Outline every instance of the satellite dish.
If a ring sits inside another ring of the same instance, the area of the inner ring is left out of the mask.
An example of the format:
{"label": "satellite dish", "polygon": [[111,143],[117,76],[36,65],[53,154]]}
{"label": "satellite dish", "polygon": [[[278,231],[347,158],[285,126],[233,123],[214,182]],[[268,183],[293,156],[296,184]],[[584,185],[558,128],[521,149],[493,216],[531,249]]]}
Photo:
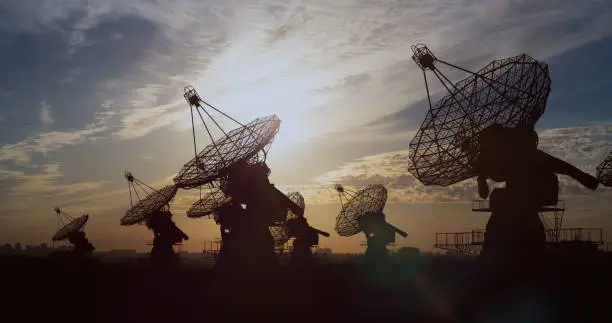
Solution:
{"label": "satellite dish", "polygon": [[220,189],[216,188],[212,188],[209,192],[200,199],[194,203],[186,213],[188,217],[193,218],[198,218],[206,216],[214,215],[216,221],[218,222],[218,215],[216,212],[222,207],[233,200],[224,194]]}
{"label": "satellite dish", "polygon": [[[413,53],[412,58],[422,70],[426,86],[429,105],[429,110],[419,130],[410,143],[410,161],[409,172],[425,185],[434,185],[447,186],[478,175],[472,164],[478,157],[477,141],[479,134],[485,129],[494,124],[510,127],[524,126],[532,128],[544,112],[550,89],[551,82],[547,65],[525,54],[493,61],[475,73],[452,64],[438,58],[422,43],[412,47]],[[448,92],[435,106],[432,105],[426,71],[432,72]],[[440,64],[467,73],[468,77],[454,84],[439,69]]]}
{"label": "satellite dish", "polygon": [[65,212],[61,211],[59,207],[55,207],[54,210],[56,213],[58,225],[58,229],[52,238],[52,241],[60,241],[69,238],[71,234],[80,230],[84,228],[89,218],[89,215],[85,214],[79,217],[74,218]]}
{"label": "satellite dish", "polygon": [[[157,190],[154,189],[133,176],[130,172],[126,172],[124,175],[127,180],[130,193],[130,203],[131,207],[127,210],[125,214],[121,219],[121,225],[126,226],[143,223],[150,216],[159,211],[165,208],[169,208],[169,204],[175,196],[177,192],[177,187],[174,185],[169,185]],[[135,195],[138,200],[134,205],[133,195]],[[137,193],[139,188],[142,193]]]}
{"label": "satellite dish", "polygon": [[[264,162],[271,143],[280,127],[280,119],[275,115],[259,118],[247,124],[243,124],[201,99],[194,87],[188,86],[185,90],[184,96],[191,108],[192,124],[194,147],[194,158],[183,166],[174,180],[177,187],[184,189],[190,189],[209,184],[225,175],[233,165],[245,161],[252,163]],[[211,143],[198,153],[195,136],[194,110],[197,112],[205,128]],[[225,130],[206,108],[212,109],[238,125],[239,127],[230,131]],[[214,139],[210,130],[215,125],[223,134],[220,138]],[[212,120],[212,124],[205,122],[203,112]]]}
{"label": "satellite dish", "polygon": [[86,235],[83,230],[89,218],[89,215],[85,214],[79,217],[75,218],[64,212],[59,207],[55,207],[54,210],[56,212],[58,228],[57,232],[52,236],[52,241],[60,241],[66,239],[73,245],[72,254],[78,257],[83,257],[90,254],[95,248],[86,237]]}
{"label": "satellite dish", "polygon": [[[169,204],[175,196],[178,188],[174,185],[169,185],[157,190],[137,179],[130,172],[126,172],[124,175],[127,180],[130,193],[130,202],[131,206],[121,219],[121,225],[127,226],[137,224],[145,224],[154,234],[153,246],[151,250],[151,260],[159,265],[167,265],[176,263],[178,258],[173,248],[174,245],[180,245],[183,240],[187,240],[190,238],[180,229],[179,229],[171,219],[172,214],[169,210]],[[138,201],[134,204],[133,194],[137,197]],[[141,193],[138,192],[140,188]]]}
{"label": "satellite dish", "polygon": [[350,190],[340,185],[335,186],[341,202],[342,208],[336,220],[335,230],[341,236],[352,236],[361,232],[365,233],[367,237],[375,237],[378,233],[378,231],[389,228],[393,230],[393,234],[397,233],[403,237],[407,237],[407,233],[386,222],[383,211],[387,198],[387,189],[382,185],[381,184],[370,185],[358,191]]}
{"label": "satellite dish", "polygon": [[612,152],[597,166],[596,171],[596,176],[600,183],[605,186],[610,187],[612,187]]}
{"label": "satellite dish", "polygon": [[[537,149],[538,141],[534,126],[544,112],[550,89],[550,79],[547,65],[524,54],[492,62],[479,71],[474,73],[436,58],[424,44],[413,46],[413,59],[422,70],[426,85],[430,108],[424,121],[410,145],[410,165],[408,170],[425,185],[447,186],[478,175],[478,193],[483,200],[489,198],[491,215],[487,227],[487,238],[484,242],[481,257],[497,261],[502,254],[509,261],[530,266],[526,259],[540,258],[546,248],[544,227],[538,214],[544,207],[554,207],[558,202],[558,174],[568,175],[586,187],[595,190],[599,180],[568,163]],[[431,103],[426,71],[431,71],[449,92],[433,107]],[[443,65],[471,74],[465,79],[453,85],[436,66]],[[487,179],[506,183],[506,188],[496,188],[490,194]],[[532,228],[541,227],[541,231]]]}
{"label": "satellite dish", "polygon": [[[291,222],[295,222],[300,221],[304,223],[310,231],[312,231],[318,235],[321,235],[329,238],[330,234],[329,233],[319,230],[308,225],[306,220],[303,215],[305,208],[305,201],[301,193],[297,192],[292,192],[286,195],[290,200],[302,210],[302,215],[295,214],[291,209],[287,209],[287,222],[291,229]],[[295,237],[296,235],[294,232],[289,234]]]}

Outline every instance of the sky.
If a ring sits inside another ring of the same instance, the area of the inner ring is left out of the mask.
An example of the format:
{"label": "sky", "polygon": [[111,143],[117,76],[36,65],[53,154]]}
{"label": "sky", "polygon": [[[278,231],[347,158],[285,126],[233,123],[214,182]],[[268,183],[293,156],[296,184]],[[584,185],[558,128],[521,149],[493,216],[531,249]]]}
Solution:
{"label": "sky", "polygon": [[[386,185],[390,195],[385,211],[388,221],[410,234],[406,239],[398,237],[398,244],[432,251],[435,232],[479,229],[485,226],[488,215],[471,213],[470,203],[475,191],[473,179],[448,187],[424,186],[408,172],[408,145],[428,110],[422,73],[411,59],[410,45],[426,43],[436,56],[475,72],[492,60],[525,53],[549,64],[552,87],[545,114],[537,125],[542,149],[591,173],[612,149],[612,82],[607,76],[612,70],[612,28],[612,6],[605,0],[508,0],[436,1],[348,0],[335,3],[317,0],[292,1],[194,0],[159,1],[147,0],[48,0],[42,1],[4,0],[0,9],[0,242],[46,243],[57,229],[54,207],[58,206],[71,215],[91,214],[85,231],[99,251],[118,248],[147,250],[153,235],[144,226],[122,227],[118,221],[131,204],[123,172],[128,170],[145,183],[157,188],[172,183],[172,178],[193,155],[190,112],[182,96],[184,86],[193,85],[206,100],[243,123],[273,113],[283,121],[267,158],[272,182],[284,192],[299,190],[306,199],[306,216],[314,226],[332,233],[340,205],[332,184],[356,186],[378,183]],[[601,227],[612,235],[610,190],[603,188],[591,193],[562,175],[561,196],[566,205],[567,226]],[[199,192],[180,190],[172,205],[175,221],[191,238],[183,248],[198,252],[206,241],[219,237],[218,228],[210,219],[188,219],[184,213],[197,198]],[[319,243],[335,252],[359,252],[362,235],[344,239],[334,234]],[[208,141],[200,124],[196,130],[200,150]],[[439,85],[431,87],[437,99],[446,93]],[[467,76],[447,70],[455,81]]]}

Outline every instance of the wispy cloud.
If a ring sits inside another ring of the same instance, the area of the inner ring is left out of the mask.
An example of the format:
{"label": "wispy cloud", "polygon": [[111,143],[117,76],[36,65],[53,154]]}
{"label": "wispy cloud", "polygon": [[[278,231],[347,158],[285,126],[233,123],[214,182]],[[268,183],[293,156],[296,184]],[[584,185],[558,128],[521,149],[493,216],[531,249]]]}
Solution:
{"label": "wispy cloud", "polygon": [[51,152],[57,151],[65,147],[79,144],[94,138],[94,136],[108,129],[104,126],[95,126],[91,125],[85,129],[70,131],[57,131],[35,134],[24,140],[13,144],[5,145],[0,148],[0,162],[13,162],[22,165],[26,165],[30,159],[30,154],[35,153],[45,155]]}
{"label": "wispy cloud", "polygon": [[4,181],[10,181],[15,183],[7,189],[5,198],[9,199],[4,201],[0,209],[7,210],[26,210],[38,207],[45,202],[52,203],[68,196],[78,195],[101,189],[107,183],[106,181],[84,182],[77,182],[69,184],[58,184],[57,181],[63,178],[64,175],[61,170],[61,164],[56,163],[36,167],[35,170],[29,169],[28,173],[20,171],[10,170],[4,168],[0,168],[0,179]]}
{"label": "wispy cloud", "polygon": [[78,67],[71,69],[66,72],[66,76],[60,80],[61,85],[62,84],[65,84],[72,83],[75,79],[78,76],[82,74],[84,70],[82,68]]}
{"label": "wispy cloud", "polygon": [[[357,188],[372,184],[384,184],[389,190],[389,200],[393,202],[427,203],[438,202],[468,202],[475,196],[475,181],[472,179],[447,187],[425,186],[407,171],[409,156],[408,149],[363,157],[345,164],[335,170],[327,172],[319,176],[315,180],[324,185],[340,184],[352,186]],[[612,149],[612,127],[606,123],[581,127],[549,129],[541,132],[539,148],[573,164],[585,171],[594,175],[596,166]],[[610,190],[600,187],[596,193],[585,188],[571,178],[560,175],[560,187],[562,196],[566,198],[576,195],[593,194],[600,196]],[[310,194],[316,203],[322,203],[329,200],[329,189],[323,190],[316,186],[310,188],[304,187],[305,194]]]}
{"label": "wispy cloud", "polygon": [[[101,134],[109,129],[109,124],[116,113],[110,109],[113,101],[107,101],[101,106],[101,110],[96,113],[94,123],[88,124],[83,129],[75,129],[59,131],[41,132],[33,134],[21,141],[15,143],[2,145],[0,148],[0,163],[15,163],[19,165],[26,165],[29,163],[31,154],[41,154],[45,156],[50,153],[71,146],[98,139],[97,135]],[[50,115],[45,115],[42,111],[51,108],[45,101],[41,101],[41,118],[46,120],[49,125],[53,120]]]}
{"label": "wispy cloud", "polygon": [[[215,103],[247,121],[262,114],[278,112],[287,125],[300,122],[324,132],[352,127],[382,114],[391,114],[423,97],[422,83],[409,57],[411,44],[424,40],[440,55],[478,66],[494,57],[527,52],[541,59],[611,34],[607,24],[612,17],[612,11],[600,1],[523,1],[510,3],[506,1],[477,1],[469,4],[446,1],[416,5],[394,1],[351,1],[336,4],[313,1],[275,1],[263,3],[182,0],[173,3],[138,1],[78,1],[72,2],[52,1],[36,7],[14,2],[8,8],[28,9],[27,22],[20,22],[14,28],[31,31],[48,30],[63,30],[60,23],[72,14],[77,16],[70,31],[62,32],[69,47],[78,50],[84,44],[95,41],[89,33],[102,23],[121,17],[137,17],[153,23],[164,46],[153,46],[137,64],[138,75],[117,77],[111,81],[117,86],[111,93],[122,103],[122,128],[116,135],[120,138],[135,138],[164,127],[176,127],[180,115],[181,89],[185,84],[195,84]],[[138,89],[148,89],[154,83],[162,90],[144,99]],[[561,25],[573,25],[575,32],[558,32]],[[151,109],[142,110],[142,104]]]}
{"label": "wispy cloud", "polygon": [[43,125],[48,126],[54,123],[54,119],[51,115],[51,111],[52,105],[48,104],[46,100],[44,100],[40,102],[40,120]]}

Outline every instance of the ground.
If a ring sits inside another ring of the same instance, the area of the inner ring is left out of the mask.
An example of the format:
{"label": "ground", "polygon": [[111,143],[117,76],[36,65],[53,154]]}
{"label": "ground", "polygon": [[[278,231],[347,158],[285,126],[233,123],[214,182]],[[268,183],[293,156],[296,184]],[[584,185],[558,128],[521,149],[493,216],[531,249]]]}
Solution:
{"label": "ground", "polygon": [[176,268],[152,269],[144,259],[109,263],[94,259],[78,262],[57,258],[31,258],[20,256],[0,256],[2,321],[97,322],[188,322],[255,321],[380,322],[387,321],[418,322],[603,322],[610,313],[607,298],[611,285],[612,256],[600,252],[570,256],[566,255],[548,259],[543,270],[534,272],[535,279],[526,284],[525,279],[496,277],[481,270],[477,262],[469,258],[447,255],[415,256],[396,258],[384,266],[366,266],[359,257],[340,262],[319,261],[313,270],[298,272],[285,266],[259,274],[226,277],[197,261],[181,261]]}

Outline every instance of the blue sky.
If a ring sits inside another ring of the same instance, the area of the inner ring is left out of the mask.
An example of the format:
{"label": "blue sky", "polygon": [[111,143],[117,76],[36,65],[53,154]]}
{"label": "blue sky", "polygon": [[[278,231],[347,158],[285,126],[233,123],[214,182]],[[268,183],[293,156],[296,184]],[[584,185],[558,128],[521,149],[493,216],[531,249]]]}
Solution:
{"label": "blue sky", "polygon": [[[55,231],[52,208],[57,204],[74,213],[91,212],[90,234],[101,240],[110,235],[122,237],[121,243],[139,245],[132,237],[148,237],[145,228],[118,228],[118,219],[129,203],[123,170],[130,170],[145,182],[159,186],[166,183],[192,155],[189,111],[182,97],[183,86],[192,85],[212,103],[244,122],[275,112],[283,122],[268,159],[274,183],[288,190],[299,189],[310,204],[320,204],[322,229],[333,230],[333,217],[339,208],[328,185],[339,181],[349,184],[386,183],[390,189],[391,218],[412,227],[411,216],[400,214],[417,204],[429,205],[432,214],[440,214],[438,202],[467,203],[473,191],[470,180],[447,189],[424,187],[406,172],[408,144],[426,113],[425,89],[420,72],[411,59],[410,45],[425,41],[438,57],[475,71],[491,60],[526,53],[549,64],[553,87],[544,116],[538,124],[543,148],[594,174],[594,167],[612,148],[612,110],[609,106],[612,83],[607,77],[612,71],[612,31],[609,27],[612,9],[606,1],[534,0],[430,1],[423,5],[397,1],[346,1],[336,4],[316,0],[294,1],[210,1],[182,0],[169,3],[158,1],[5,1],[0,6],[0,224],[8,240],[43,241]],[[174,205],[178,222],[200,232],[199,239],[207,239],[217,231],[212,223],[187,221],[182,214],[193,200],[191,192],[181,192]],[[582,214],[603,212],[602,199],[611,193],[604,190],[590,195],[598,209],[580,208]],[[586,193],[564,178],[565,195],[583,201]],[[481,219],[467,216],[452,221],[448,228],[484,224]],[[429,235],[432,225],[403,229]],[[425,246],[428,242],[409,238],[407,243]],[[199,130],[199,141],[204,142],[203,131]]]}

